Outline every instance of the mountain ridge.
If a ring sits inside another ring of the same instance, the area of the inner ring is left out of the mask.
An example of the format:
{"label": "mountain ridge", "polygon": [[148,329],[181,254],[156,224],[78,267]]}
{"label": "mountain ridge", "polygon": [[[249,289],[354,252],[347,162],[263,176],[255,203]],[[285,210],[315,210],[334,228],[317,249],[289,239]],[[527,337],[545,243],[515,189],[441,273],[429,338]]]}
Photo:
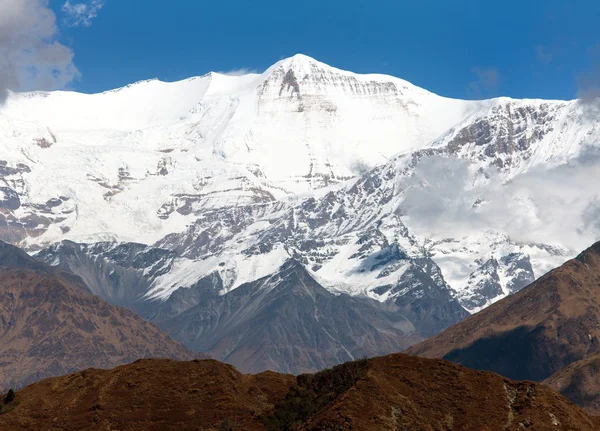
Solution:
{"label": "mountain ridge", "polygon": [[[302,56],[278,62],[262,75],[232,76],[213,74],[172,84],[151,81],[116,92],[97,95],[63,94],[10,98],[0,109],[0,238],[38,253],[43,261],[75,272],[108,301],[135,309],[145,317],[152,316],[171,295],[188,299],[196,296],[191,290],[201,281],[217,277],[221,296],[275,274],[290,259],[295,259],[329,293],[377,301],[381,308],[403,306],[414,326],[433,309],[446,308],[452,312],[418,336],[428,336],[446,326],[515,292],[575,254],[583,238],[597,237],[600,226],[594,222],[595,198],[587,184],[599,166],[593,144],[600,139],[600,124],[577,102],[497,99],[485,101],[463,101],[444,98],[395,78],[348,73]],[[553,219],[557,205],[567,209],[568,220]]]}
{"label": "mountain ridge", "polygon": [[294,429],[304,430],[323,429],[349,430],[446,429],[513,431],[529,428],[537,430],[593,431],[598,428],[598,419],[589,416],[548,387],[529,382],[514,382],[491,373],[474,371],[443,361],[396,355],[348,363],[314,375],[290,376],[268,372],[257,375],[243,375],[233,368],[213,360],[178,362],[163,360],[144,360],[110,370],[90,369],[66,376],[42,381],[17,392],[13,405],[7,404],[8,411],[0,416],[0,425],[12,429],[118,429],[134,426],[137,430],[222,429],[269,430]]}
{"label": "mountain ridge", "polygon": [[435,93],[418,86],[409,81],[393,75],[375,72],[358,73],[338,67],[330,65],[311,56],[301,53],[297,53],[286,58],[282,59],[270,66],[262,72],[253,70],[250,70],[245,73],[238,73],[232,74],[226,71],[212,70],[202,74],[172,81],[164,81],[157,77],[140,79],[132,83],[98,92],[90,93],[81,93],[76,90],[31,91],[23,92],[16,92],[9,90],[9,94],[26,96],[45,95],[53,93],[75,93],[89,95],[97,95],[112,92],[116,92],[136,85],[153,82],[159,82],[163,84],[172,84],[194,80],[203,78],[213,74],[230,77],[245,76],[264,76],[274,69],[279,66],[288,66],[292,63],[314,63],[320,66],[324,67],[347,74],[367,78],[391,78],[427,92],[447,99],[458,100],[470,100],[476,102],[495,100],[500,102],[511,101],[534,101],[557,102],[577,102],[578,98],[568,99],[523,98],[517,98],[509,96],[499,96],[490,98],[472,99],[459,99]]}
{"label": "mountain ridge", "polygon": [[87,289],[80,278],[34,260],[18,248],[0,242],[0,367],[1,389],[18,388],[41,379],[67,373],[90,366],[111,367],[142,357],[162,356],[181,359],[192,359],[199,355],[188,350],[131,311],[110,305],[99,298],[87,293]]}
{"label": "mountain ridge", "polygon": [[408,350],[410,354],[432,357],[442,357],[473,368],[490,370],[509,377],[541,381],[578,361],[583,360],[600,352],[598,325],[600,318],[598,293],[596,289],[600,272],[600,243],[596,243],[575,258],[540,278],[516,294],[506,298],[450,328],[444,332]]}

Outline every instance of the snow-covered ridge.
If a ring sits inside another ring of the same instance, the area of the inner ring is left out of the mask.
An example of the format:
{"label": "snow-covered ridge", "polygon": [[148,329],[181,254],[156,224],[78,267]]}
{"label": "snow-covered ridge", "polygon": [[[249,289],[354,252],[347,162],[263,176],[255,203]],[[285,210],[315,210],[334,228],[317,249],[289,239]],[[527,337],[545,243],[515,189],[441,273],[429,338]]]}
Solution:
{"label": "snow-covered ridge", "polygon": [[[89,243],[102,241],[139,242],[174,251],[180,258],[169,272],[153,279],[148,296],[164,299],[180,286],[189,287],[197,277],[219,272],[225,292],[265,275],[291,257],[299,261],[330,291],[367,296],[381,301],[396,300],[409,291],[417,297],[419,283],[441,291],[451,289],[467,309],[475,310],[522,286],[522,282],[566,258],[574,248],[544,234],[544,209],[526,187],[518,188],[521,179],[575,162],[600,140],[600,124],[576,101],[515,100],[506,98],[469,102],[441,97],[398,78],[374,74],[362,75],[337,69],[300,54],[278,62],[263,73],[237,76],[215,73],[170,83],[150,79],[108,92],[90,95],[68,92],[12,94],[0,111],[0,239],[35,249],[66,239]],[[513,199],[516,204],[509,223],[497,216]],[[455,229],[456,214],[473,225]],[[526,235],[510,227],[523,224]],[[585,193],[580,202],[592,199]]]}
{"label": "snow-covered ridge", "polygon": [[432,138],[462,117],[463,106],[476,106],[470,103],[443,99],[395,78],[378,75],[363,76],[339,70],[300,55],[279,62],[262,74],[231,76],[215,73],[172,83],[148,80],[110,92],[90,95],[68,92],[13,94],[0,109],[0,151],[9,168],[23,164],[30,171],[6,179],[22,197],[22,207],[12,215],[21,221],[33,215],[25,208],[64,196],[70,203],[51,209],[52,221],[43,220],[39,229],[17,233],[26,244],[48,243],[66,237],[76,240],[110,236],[125,240],[156,241],[168,233],[182,230],[194,220],[194,213],[204,207],[214,208],[301,195],[351,178],[401,152],[426,145]]}

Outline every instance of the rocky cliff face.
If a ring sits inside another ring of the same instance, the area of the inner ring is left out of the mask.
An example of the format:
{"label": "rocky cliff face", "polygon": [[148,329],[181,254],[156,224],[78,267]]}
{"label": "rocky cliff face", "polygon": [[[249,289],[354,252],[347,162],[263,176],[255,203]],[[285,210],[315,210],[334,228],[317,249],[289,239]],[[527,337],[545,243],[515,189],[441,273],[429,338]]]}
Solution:
{"label": "rocky cliff face", "polygon": [[[155,323],[176,338],[192,348],[234,365],[242,370],[253,372],[268,369],[291,373],[299,373],[322,368],[358,358],[402,350],[427,334],[434,325],[444,326],[463,317],[464,312],[457,303],[454,309],[448,306],[448,298],[428,298],[420,303],[420,296],[401,304],[383,304],[369,299],[349,296],[345,294],[335,295],[320,286],[298,262],[290,260],[275,274],[242,286],[223,296],[210,295],[205,283],[192,289],[205,291],[203,297],[198,294],[197,305],[190,307],[184,312],[166,318],[158,316]],[[177,292],[165,303],[170,310],[178,297]]]}
{"label": "rocky cliff face", "polygon": [[87,245],[66,241],[35,254],[36,259],[79,276],[85,285],[84,289],[112,304],[129,308],[143,315],[144,308],[143,304],[147,302],[146,296],[153,282],[156,278],[166,274],[172,269],[176,254],[172,252],[135,243],[98,243]]}
{"label": "rocky cliff face", "polygon": [[[465,317],[467,313],[452,296],[448,287],[439,288],[421,266],[407,271],[397,286],[386,287],[393,298],[402,285],[403,292],[398,298],[384,303],[368,298],[331,293],[320,284],[300,262],[290,259],[272,274],[225,293],[223,276],[218,271],[201,279],[192,286],[176,289],[165,302],[144,297],[124,298],[113,293],[133,278],[121,274],[137,274],[139,283],[151,284],[154,279],[149,270],[133,271],[134,261],[141,262],[142,256],[166,256],[158,250],[143,249],[139,255],[132,250],[140,250],[138,245],[94,247],[102,254],[95,257],[96,265],[80,266],[75,254],[85,253],[86,247],[68,243],[52,250],[47,250],[37,255],[56,262],[58,257],[61,267],[82,274],[83,279],[100,280],[98,294],[110,302],[127,306],[136,311],[186,346],[232,364],[244,371],[255,372],[267,369],[295,373],[320,369],[357,358],[399,351]],[[126,256],[130,259],[118,260]]]}

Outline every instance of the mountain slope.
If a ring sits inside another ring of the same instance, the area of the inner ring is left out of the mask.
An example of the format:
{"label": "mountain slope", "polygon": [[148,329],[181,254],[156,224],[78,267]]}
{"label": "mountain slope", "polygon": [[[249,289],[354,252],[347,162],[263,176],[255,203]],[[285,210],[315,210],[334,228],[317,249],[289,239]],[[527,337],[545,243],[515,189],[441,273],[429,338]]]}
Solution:
{"label": "mountain slope", "polygon": [[[288,261],[275,274],[244,285],[225,295],[218,296],[214,287],[199,283],[197,304],[184,312],[168,318],[168,311],[150,319],[165,331],[192,349],[207,353],[215,358],[232,364],[243,371],[254,372],[269,369],[283,372],[298,373],[316,370],[365,356],[375,356],[401,350],[422,339],[428,328],[428,319],[436,319],[443,326],[460,319],[462,309],[456,303],[454,310],[447,306],[448,298],[433,299],[429,304],[430,309],[417,316],[418,308],[410,304],[385,306],[373,300],[332,294],[318,284],[298,262]],[[169,311],[181,295],[189,295],[191,291],[181,290],[172,295],[165,304]]]}
{"label": "mountain slope", "polygon": [[66,376],[42,381],[17,392],[19,404],[9,413],[0,415],[0,428],[15,430],[45,429],[50,430],[83,430],[127,429],[144,430],[219,429],[263,429],[258,419],[261,415],[269,413],[274,403],[284,396],[295,380],[293,376],[270,373],[254,376],[244,376],[232,367],[212,360],[185,362],[154,359],[139,361],[110,370],[89,369]]}
{"label": "mountain slope", "polygon": [[[189,287],[174,286],[172,294],[163,300],[145,296],[143,288],[150,286],[163,276],[170,277],[182,260],[162,249],[154,249],[134,244],[98,244],[90,246],[64,242],[54,247],[42,251],[35,256],[80,275],[94,292],[113,304],[129,307],[190,348],[234,365],[244,372],[271,370],[296,373],[319,370],[352,359],[396,352],[440,331],[466,317],[467,313],[453,297],[450,290],[430,266],[435,266],[430,262],[409,263],[396,250],[384,259],[372,259],[379,273],[400,261],[405,266],[400,279],[381,280],[392,283],[385,288],[390,298],[386,303],[363,297],[329,292],[300,261],[289,258],[278,268],[269,269],[269,275],[227,291],[228,274],[217,266],[214,272],[196,281],[197,274],[193,265],[189,271],[194,284]],[[402,295],[395,294],[401,289]]]}
{"label": "mountain slope", "polygon": [[263,74],[234,77],[212,73],[176,83],[142,82],[115,91],[92,95],[65,92],[13,94],[0,110],[0,122],[3,132],[3,159],[10,214],[6,221],[12,226],[15,239],[31,246],[58,240],[67,229],[72,240],[115,238],[151,243],[171,232],[183,229],[201,209],[266,202],[299,193],[303,193],[356,176],[362,170],[384,162],[396,152],[424,146],[477,108],[478,104],[441,98],[396,78],[379,75],[358,75],[336,69],[301,55],[276,63]]}
{"label": "mountain slope", "polygon": [[443,430],[447,429],[466,430],[518,430],[530,428],[537,430],[574,430],[596,429],[599,425],[597,419],[583,416],[583,412],[544,386],[528,382],[513,382],[495,374],[475,371],[442,361],[429,360],[401,355],[391,355],[370,361],[368,372],[355,384],[353,389],[337,399],[310,421],[306,429],[325,429],[329,428],[374,430],[421,429]]}
{"label": "mountain slope", "polygon": [[[306,207],[305,199],[321,199],[329,190],[341,188],[340,194],[352,194],[354,181],[359,179],[391,182],[384,214],[367,219],[365,196],[350,196],[356,205],[325,230],[327,242],[345,241],[336,228],[343,226],[345,232],[358,221],[372,229],[387,215],[402,214],[403,223],[420,219],[405,199],[414,185],[402,180],[416,175],[418,161],[433,155],[448,160],[463,159],[475,175],[466,181],[477,188],[458,185],[458,201],[473,209],[465,216],[474,217],[494,200],[488,184],[501,184],[533,169],[557,167],[579,156],[596,140],[599,127],[578,102],[503,99],[468,101],[445,99],[397,78],[381,75],[360,75],[337,69],[305,56],[299,55],[278,62],[262,74],[233,77],[214,73],[174,83],[147,81],[106,93],[91,95],[64,92],[13,94],[0,110],[5,154],[1,160],[0,239],[35,249],[66,238],[78,242],[135,241],[179,251],[197,240],[212,252],[239,254],[232,241],[239,235],[252,242],[264,225],[294,220],[293,213]],[[526,281],[560,263],[572,251],[548,246],[541,234],[524,243],[506,234],[508,227],[495,221],[484,226],[493,233],[470,243],[465,232],[431,232],[415,235],[416,226],[405,224],[422,248],[427,248],[468,310],[477,310],[518,289]],[[525,264],[525,278],[515,284],[509,268],[501,267],[492,275],[481,268],[489,261],[501,261],[514,252],[521,254],[523,263],[531,259],[531,269]],[[518,212],[536,226],[545,226],[535,202],[525,202]],[[545,250],[560,250],[558,257],[528,246],[537,243]],[[499,178],[485,180],[491,170],[499,170]],[[234,262],[229,270],[241,272],[243,263]],[[197,246],[190,254],[195,260],[201,257]],[[237,286],[265,275],[238,280]],[[428,177],[417,189],[434,184]],[[439,212],[451,214],[457,209],[450,207]]]}
{"label": "mountain slope", "polygon": [[102,429],[171,430],[189,429],[300,430],[416,430],[515,431],[527,428],[543,431],[595,431],[600,424],[547,387],[528,382],[514,382],[491,373],[473,371],[447,362],[396,355],[366,361],[348,363],[314,375],[293,376],[268,373],[251,376],[241,374],[231,367],[214,361],[175,362],[164,360],[145,360],[111,370],[88,370],[63,377],[45,380],[17,392],[16,400],[4,408],[8,412],[0,416],[0,427],[17,431],[25,429],[98,430]]}
{"label": "mountain slope", "polygon": [[590,414],[598,416],[600,413],[600,388],[598,384],[600,372],[600,355],[595,354],[573,363],[544,380],[543,383],[558,391],[572,402],[582,408]]}
{"label": "mountain slope", "polygon": [[3,388],[19,387],[47,377],[64,374],[90,366],[108,368],[140,358],[149,357],[167,357],[179,359],[192,359],[195,355],[156,328],[128,310],[110,305],[99,298],[86,293],[80,279],[47,266],[30,258],[24,252],[6,244],[0,242],[0,379]]}
{"label": "mountain slope", "polygon": [[600,413],[600,389],[598,385],[598,377],[600,373],[600,355],[593,355],[571,364],[547,378],[543,383],[558,391],[572,402],[582,408],[590,414],[598,416]]}
{"label": "mountain slope", "polygon": [[[123,305],[150,319],[180,289],[191,289],[203,280],[218,278],[219,296],[274,275],[290,258],[300,263],[318,285],[334,295],[343,294],[378,301],[383,309],[398,307],[423,336],[431,335],[517,291],[574,255],[588,238],[600,238],[599,201],[589,179],[600,175],[600,120],[580,101],[515,100],[506,98],[478,101],[449,100],[396,78],[382,75],[357,75],[300,55],[278,62],[263,73],[235,77],[213,73],[175,83],[147,81],[93,96],[67,92],[12,94],[0,113],[0,237],[38,253],[41,260],[77,273],[94,293],[115,305]],[[177,297],[191,299],[195,294],[181,290]]]}
{"label": "mountain slope", "polygon": [[600,282],[600,243],[596,243],[574,259],[547,274],[521,291],[491,306],[436,336],[410,349],[408,353],[429,357],[445,358],[472,368],[490,370],[512,378],[535,380],[543,380],[573,363],[600,353],[600,292],[597,288]]}

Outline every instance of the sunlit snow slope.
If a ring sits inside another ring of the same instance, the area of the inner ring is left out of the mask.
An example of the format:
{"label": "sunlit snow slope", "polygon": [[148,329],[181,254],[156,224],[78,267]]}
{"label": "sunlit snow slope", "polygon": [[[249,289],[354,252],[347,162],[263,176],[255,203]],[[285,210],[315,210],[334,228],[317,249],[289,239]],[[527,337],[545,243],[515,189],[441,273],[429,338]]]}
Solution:
{"label": "sunlit snow slope", "polygon": [[[25,226],[21,232],[12,232],[16,239],[30,245],[58,240],[68,228],[70,238],[89,241],[99,238],[153,242],[168,233],[184,229],[195,217],[177,209],[189,206],[193,213],[205,207],[216,208],[301,194],[354,176],[400,152],[422,147],[477,108],[477,104],[441,98],[395,78],[376,75],[361,76],[335,69],[304,56],[299,55],[278,63],[261,75],[227,76],[213,73],[179,82],[144,81],[115,91],[91,95],[66,92],[13,94],[0,110],[0,153],[7,169],[21,170],[17,175],[4,175],[21,198],[21,207],[12,214]],[[32,205],[45,205],[49,199],[67,198],[48,213],[51,225],[46,220],[34,220]]]}

